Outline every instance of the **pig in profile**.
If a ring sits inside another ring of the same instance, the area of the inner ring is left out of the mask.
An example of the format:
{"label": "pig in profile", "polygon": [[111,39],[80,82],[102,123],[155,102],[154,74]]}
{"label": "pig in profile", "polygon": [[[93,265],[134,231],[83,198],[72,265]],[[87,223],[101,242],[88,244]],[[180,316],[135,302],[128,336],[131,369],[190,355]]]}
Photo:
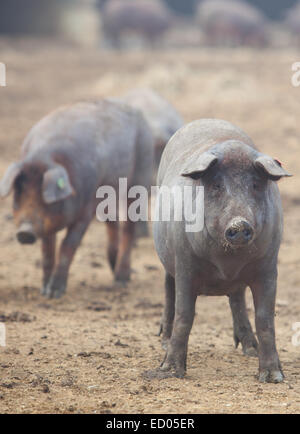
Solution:
{"label": "pig in profile", "polygon": [[[13,210],[15,222],[17,226],[17,238],[20,243],[31,244],[40,238],[42,243],[43,273],[43,294],[49,297],[60,297],[66,289],[69,268],[76,250],[95,213],[97,205],[96,192],[100,185],[112,186],[118,193],[119,178],[127,178],[128,188],[133,185],[141,185],[147,188],[151,185],[153,150],[153,138],[147,123],[139,112],[120,102],[107,100],[100,100],[96,102],[84,102],[60,108],[44,118],[31,129],[23,143],[21,160],[8,167],[0,185],[0,193],[3,198],[14,190]],[[108,239],[108,258],[116,280],[124,282],[130,279],[130,253],[133,242],[135,223],[128,219],[119,226],[118,218],[114,221],[107,221]],[[55,258],[56,232],[66,227],[66,235],[60,247],[58,258]]]}
{"label": "pig in profile", "polygon": [[101,8],[102,22],[104,33],[107,38],[115,48],[121,48],[122,37],[129,32],[133,32],[141,36],[151,45],[155,44],[163,35],[170,26],[172,21],[172,15],[161,0],[109,0]]}
{"label": "pig in profile", "polygon": [[251,45],[259,47],[265,46],[267,42],[266,19],[258,8],[243,0],[204,0],[198,4],[197,13],[197,20],[204,32],[208,45]]}
{"label": "pig in profile", "polygon": [[155,149],[154,154],[155,158],[155,162],[158,167],[163,150],[168,141],[177,130],[183,126],[184,122],[182,118],[173,106],[160,95],[153,90],[148,88],[136,88],[128,92],[122,99],[129,105],[137,109],[140,109],[151,128],[154,138],[154,145]]}
{"label": "pig in profile", "polygon": [[[204,230],[186,231],[186,219],[154,222],[153,230],[156,249],[166,272],[165,287],[166,299],[161,328],[166,355],[159,372],[164,375],[184,376],[186,365],[188,340],[194,317],[197,295],[228,295],[233,318],[234,338],[236,346],[241,343],[244,354],[254,355],[258,347],[259,367],[259,381],[282,382],[283,376],[275,344],[274,315],[277,275],[277,259],[282,233],[283,221],[280,197],[276,181],[289,175],[278,161],[259,152],[250,139],[243,131],[226,121],[210,119],[205,119],[193,122],[183,127],[171,138],[163,153],[158,173],[158,185],[171,188],[177,186],[204,187]],[[245,290],[249,285],[254,301],[257,342],[248,319],[245,303]],[[196,207],[194,195],[192,205]]]}

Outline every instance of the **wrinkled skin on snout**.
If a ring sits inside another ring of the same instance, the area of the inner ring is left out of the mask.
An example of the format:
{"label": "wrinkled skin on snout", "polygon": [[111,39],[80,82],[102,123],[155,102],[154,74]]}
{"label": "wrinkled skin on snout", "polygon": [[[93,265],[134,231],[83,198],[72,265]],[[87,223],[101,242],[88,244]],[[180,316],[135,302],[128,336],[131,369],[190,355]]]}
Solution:
{"label": "wrinkled skin on snout", "polygon": [[[277,274],[277,257],[281,239],[283,222],[280,198],[276,181],[289,175],[278,161],[258,151],[248,136],[240,129],[225,121],[208,119],[194,122],[180,129],[169,142],[162,157],[158,175],[158,185],[163,186],[204,186],[204,228],[195,232],[186,232],[186,221],[155,222],[153,230],[156,249],[166,271],[165,289],[166,293],[165,307],[161,325],[163,345],[167,352],[160,370],[167,375],[183,376],[186,368],[188,338],[193,322],[197,295],[228,295],[233,319],[235,345],[241,344],[245,355],[259,355],[259,381],[282,382],[283,375],[275,344],[274,314]],[[255,319],[258,342],[255,337],[247,315],[245,303],[245,290],[248,285],[251,289],[255,308]]]}
{"label": "wrinkled skin on snout", "polygon": [[[58,109],[43,119],[29,132],[23,144],[21,160],[9,166],[0,184],[0,194],[3,198],[13,192],[13,209],[17,240],[22,244],[33,244],[40,238],[42,246],[43,280],[42,294],[50,298],[59,298],[66,291],[69,269],[76,251],[91,221],[95,216],[98,203],[96,192],[100,185],[112,186],[117,192],[119,178],[127,178],[129,189],[131,185],[142,185],[149,188],[151,182],[153,154],[153,137],[147,123],[139,112],[118,101],[100,100],[92,103],[80,103]],[[130,279],[130,254],[134,239],[135,224],[129,220],[121,224],[117,221],[106,221],[108,236],[107,254],[110,266],[114,274],[115,280],[123,284]],[[56,258],[56,233],[63,228],[67,230]]]}

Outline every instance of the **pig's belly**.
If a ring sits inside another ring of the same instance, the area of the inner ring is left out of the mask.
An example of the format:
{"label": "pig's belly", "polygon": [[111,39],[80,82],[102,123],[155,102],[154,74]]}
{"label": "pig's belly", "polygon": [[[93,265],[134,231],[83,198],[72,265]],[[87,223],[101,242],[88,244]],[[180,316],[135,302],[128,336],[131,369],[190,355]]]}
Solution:
{"label": "pig's belly", "polygon": [[198,295],[213,296],[223,296],[232,294],[242,288],[246,286],[247,285],[240,282],[233,282],[230,284],[226,284],[224,285],[223,283],[217,284],[210,286],[201,284],[201,286],[197,288],[196,292],[197,292]]}
{"label": "pig's belly", "polygon": [[242,257],[233,259],[229,257],[221,260],[215,259],[214,263],[203,261],[196,265],[194,269],[193,287],[197,293],[205,295],[230,295],[241,288],[245,288],[249,279],[255,272],[248,260]]}
{"label": "pig's belly", "polygon": [[194,283],[194,289],[198,295],[215,296],[220,296],[229,295],[248,285],[241,280],[226,280],[216,279],[212,278],[208,279],[202,276],[202,277],[199,276]]}

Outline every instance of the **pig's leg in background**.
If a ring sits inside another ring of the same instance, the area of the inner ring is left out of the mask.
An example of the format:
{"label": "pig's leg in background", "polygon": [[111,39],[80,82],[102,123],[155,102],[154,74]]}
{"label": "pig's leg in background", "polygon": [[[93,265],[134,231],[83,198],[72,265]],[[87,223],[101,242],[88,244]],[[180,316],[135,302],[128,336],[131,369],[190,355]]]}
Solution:
{"label": "pig's leg in background", "polygon": [[112,270],[113,271],[114,271],[116,264],[118,252],[119,238],[119,223],[116,221],[107,221],[106,224],[108,236],[108,243],[107,254],[109,263]]}
{"label": "pig's leg in background", "polygon": [[230,295],[229,296],[229,302],[232,314],[233,321],[234,337],[235,347],[238,347],[239,343],[241,343],[243,352],[245,355],[252,356],[257,356],[257,347],[258,345],[255,337],[250,323],[248,317],[246,309],[245,296],[245,291],[246,289],[243,285],[239,290]]}
{"label": "pig's leg in background", "polygon": [[117,259],[115,268],[114,273],[115,277],[115,281],[119,282],[124,283],[130,280],[131,267],[130,266],[130,260],[131,250],[134,242],[135,232],[135,223],[129,220],[121,223],[120,237],[119,244]]}
{"label": "pig's leg in background", "polygon": [[181,270],[181,272],[176,271],[175,282],[175,315],[172,333],[168,346],[165,358],[160,369],[171,374],[174,370],[174,375],[180,379],[184,376],[186,369],[187,352],[188,346],[188,341],[194,318],[195,312],[196,295],[192,290],[192,285],[186,274],[186,270]]}
{"label": "pig's leg in background", "polygon": [[42,294],[45,294],[45,289],[49,281],[55,265],[55,260],[56,238],[56,234],[52,234],[42,238],[42,256],[43,278],[43,287],[41,291]]}
{"label": "pig's leg in background", "polygon": [[171,338],[173,326],[173,322],[175,313],[175,279],[170,274],[166,273],[165,280],[165,301],[164,310],[160,327],[159,336],[162,332],[162,347],[167,350],[168,343],[170,338]]}
{"label": "pig's leg in background", "polygon": [[59,298],[64,294],[66,290],[69,268],[73,259],[74,255],[91,220],[91,217],[78,221],[68,228],[67,233],[61,245],[59,254],[55,269],[45,289],[44,293],[47,297],[52,298]]}
{"label": "pig's leg in background", "polygon": [[284,377],[282,371],[276,347],[275,338],[274,318],[275,314],[276,282],[277,271],[274,271],[273,276],[267,275],[262,279],[256,281],[250,286],[252,291],[255,309],[255,316],[256,330],[258,338],[259,374],[259,382],[271,382],[275,383],[282,382]]}

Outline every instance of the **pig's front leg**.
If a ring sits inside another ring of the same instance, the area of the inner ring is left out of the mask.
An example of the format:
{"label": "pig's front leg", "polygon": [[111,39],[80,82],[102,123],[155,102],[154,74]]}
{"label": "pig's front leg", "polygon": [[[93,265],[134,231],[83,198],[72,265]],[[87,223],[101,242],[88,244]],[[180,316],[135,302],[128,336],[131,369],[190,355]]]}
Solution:
{"label": "pig's front leg", "polygon": [[68,228],[66,236],[62,242],[60,249],[58,260],[54,271],[45,289],[44,294],[46,296],[49,298],[60,298],[64,294],[66,290],[69,268],[75,253],[90,222],[90,219],[85,219],[87,220],[77,222]]}
{"label": "pig's front leg", "polygon": [[41,292],[44,296],[45,293],[45,289],[49,281],[54,268],[55,262],[56,235],[57,234],[52,234],[42,238],[42,256],[43,278],[43,287],[41,291]]}
{"label": "pig's front leg", "polygon": [[276,347],[275,340],[274,315],[275,309],[276,286],[277,270],[271,275],[267,275],[258,280],[251,285],[251,290],[253,295],[255,310],[255,316],[256,330],[259,343],[258,347],[259,365],[259,382],[271,382],[275,383],[282,382],[284,377],[282,371]]}
{"label": "pig's front leg", "polygon": [[245,289],[246,289],[243,285],[239,290],[229,295],[229,302],[231,309],[233,321],[234,336],[234,340],[236,348],[238,347],[239,343],[241,343],[243,352],[245,355],[252,356],[257,356],[257,342],[251,327],[248,317],[246,309],[245,296]]}
{"label": "pig's front leg", "polygon": [[175,295],[176,299],[175,304],[175,315],[172,333],[168,346],[165,358],[160,368],[162,371],[166,371],[179,378],[183,377],[186,371],[186,365],[188,342],[190,331],[194,320],[195,310],[196,294],[193,293],[191,283],[189,279],[186,275],[186,270],[179,273],[177,271],[175,278]]}

